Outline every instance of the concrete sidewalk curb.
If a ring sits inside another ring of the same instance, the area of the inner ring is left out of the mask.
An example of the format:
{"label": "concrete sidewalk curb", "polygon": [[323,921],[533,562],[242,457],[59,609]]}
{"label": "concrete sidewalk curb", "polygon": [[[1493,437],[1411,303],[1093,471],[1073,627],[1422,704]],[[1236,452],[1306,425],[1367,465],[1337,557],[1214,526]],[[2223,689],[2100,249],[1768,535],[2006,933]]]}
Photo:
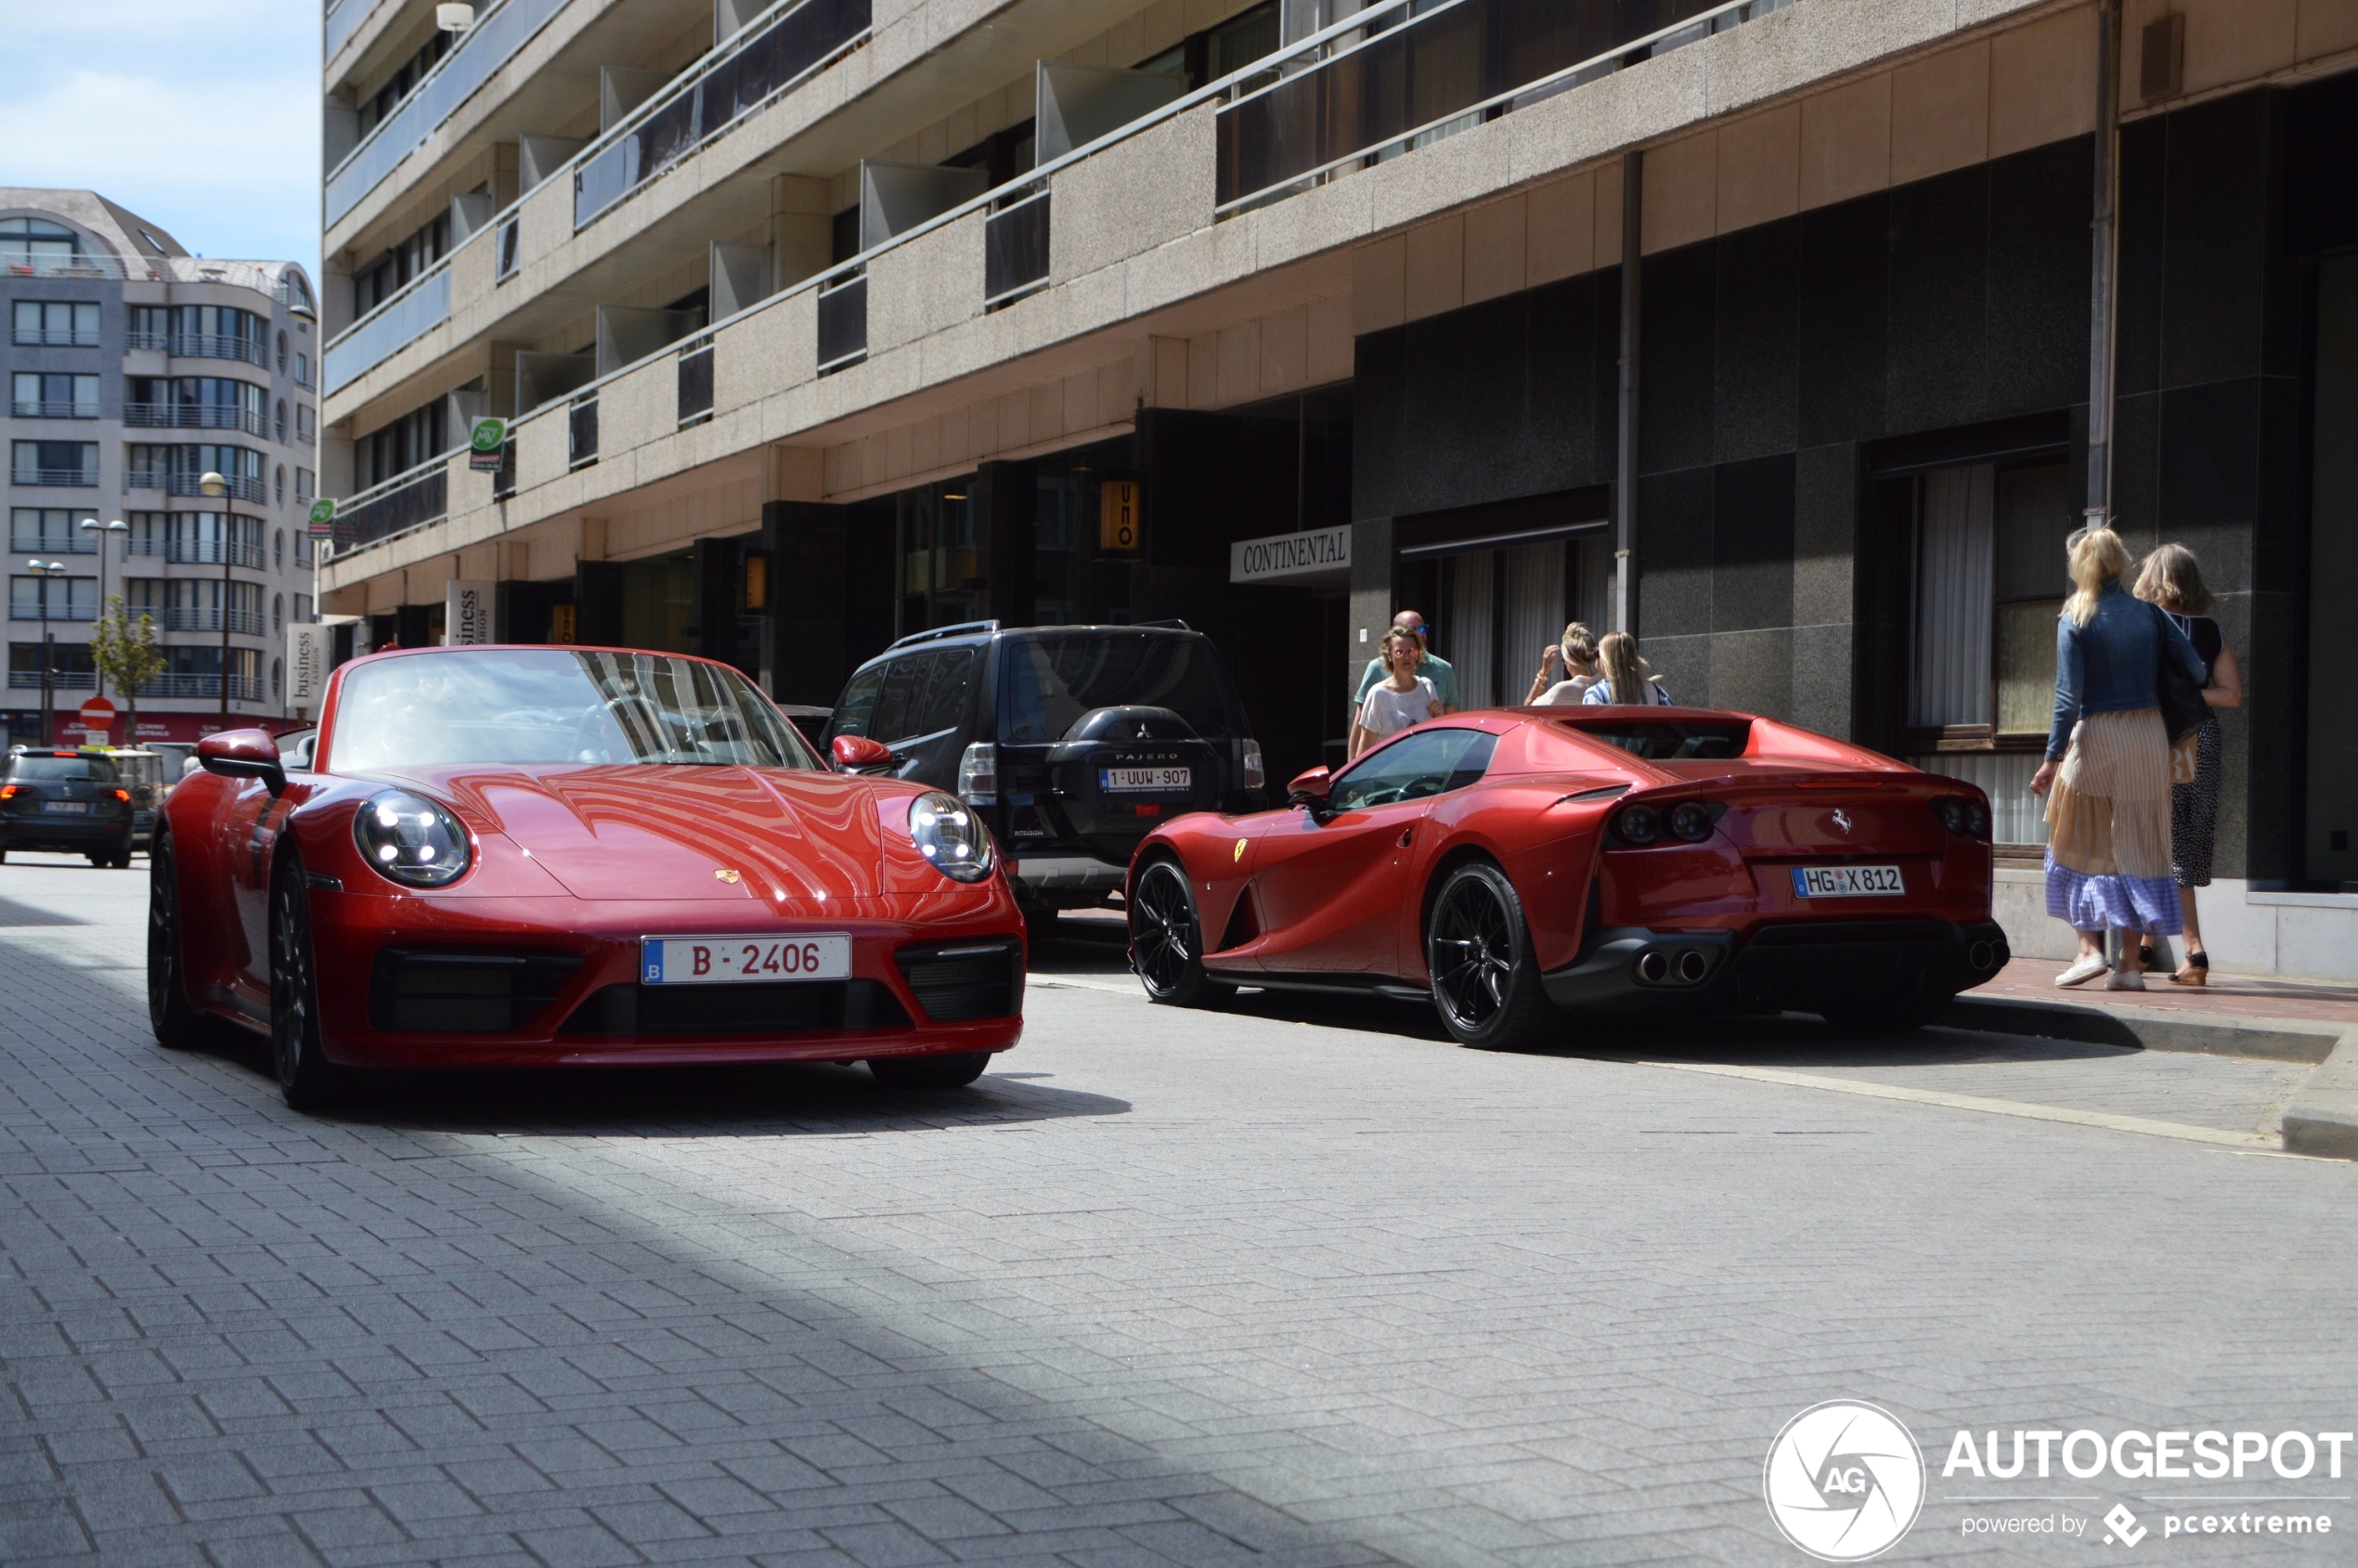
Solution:
{"label": "concrete sidewalk curb", "polygon": [[1960,996],[1940,1021],[1949,1027],[2166,1051],[2179,1051],[2317,1064],[2282,1116],[2282,1145],[2288,1153],[2358,1160],[2358,1029],[2302,1019],[2229,1020],[2165,1010],[2081,1005],[1968,996]]}

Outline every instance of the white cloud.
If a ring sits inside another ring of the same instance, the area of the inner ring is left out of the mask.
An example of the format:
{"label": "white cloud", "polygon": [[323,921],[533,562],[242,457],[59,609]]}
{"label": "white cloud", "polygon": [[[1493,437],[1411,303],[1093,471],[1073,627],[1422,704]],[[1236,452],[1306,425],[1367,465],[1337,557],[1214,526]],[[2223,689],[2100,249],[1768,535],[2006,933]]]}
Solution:
{"label": "white cloud", "polygon": [[12,185],[92,188],[169,230],[190,250],[214,256],[298,260],[317,273],[319,137],[317,49],[321,16],[317,0],[83,0],[80,4],[9,5],[8,70],[0,78],[0,147],[8,149],[2,176]]}

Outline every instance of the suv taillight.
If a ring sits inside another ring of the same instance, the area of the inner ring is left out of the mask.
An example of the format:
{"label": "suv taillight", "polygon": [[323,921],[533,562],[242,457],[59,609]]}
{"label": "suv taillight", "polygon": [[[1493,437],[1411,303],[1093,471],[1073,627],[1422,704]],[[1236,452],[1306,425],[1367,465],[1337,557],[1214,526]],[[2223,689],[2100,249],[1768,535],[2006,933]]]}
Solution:
{"label": "suv taillight", "polygon": [[1246,789],[1260,789],[1265,784],[1265,769],[1262,745],[1256,739],[1246,738],[1241,741],[1242,784]]}
{"label": "suv taillight", "polygon": [[970,804],[984,805],[995,802],[998,791],[996,745],[989,742],[977,742],[965,748],[959,764],[958,794]]}

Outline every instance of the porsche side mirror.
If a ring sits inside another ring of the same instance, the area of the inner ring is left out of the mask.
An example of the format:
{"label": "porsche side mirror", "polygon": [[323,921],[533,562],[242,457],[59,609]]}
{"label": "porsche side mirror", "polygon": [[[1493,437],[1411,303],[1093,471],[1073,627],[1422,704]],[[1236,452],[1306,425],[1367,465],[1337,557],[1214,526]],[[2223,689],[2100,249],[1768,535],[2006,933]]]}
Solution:
{"label": "porsche side mirror", "polygon": [[255,728],[216,732],[200,739],[195,757],[206,771],[226,777],[259,779],[274,798],[283,794],[287,786],[285,770],[275,741],[267,732]]}
{"label": "porsche side mirror", "polygon": [[1323,809],[1328,797],[1331,781],[1330,771],[1321,765],[1297,776],[1288,786],[1288,807],[1306,807],[1314,810]]}
{"label": "porsche side mirror", "polygon": [[859,771],[865,769],[888,765],[894,760],[894,754],[889,747],[869,737],[845,734],[836,736],[831,744],[831,753],[838,770],[849,772]]}

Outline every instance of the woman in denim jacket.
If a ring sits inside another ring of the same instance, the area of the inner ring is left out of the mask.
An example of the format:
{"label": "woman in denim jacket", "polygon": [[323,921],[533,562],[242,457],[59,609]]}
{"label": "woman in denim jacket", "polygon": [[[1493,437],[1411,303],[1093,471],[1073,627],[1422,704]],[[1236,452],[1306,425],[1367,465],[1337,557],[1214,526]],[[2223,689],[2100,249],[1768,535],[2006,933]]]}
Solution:
{"label": "woman in denim jacket", "polygon": [[2054,722],[2045,759],[2029,786],[2047,798],[2047,912],[2073,926],[2079,937],[2079,959],[2057,978],[2058,985],[2076,986],[2105,972],[2105,929],[2123,931],[2120,965],[2106,980],[2107,990],[2144,990],[2138,934],[2175,935],[2183,925],[2171,867],[2170,743],[2159,710],[2158,661],[2172,656],[2199,685],[2205,674],[2199,656],[2181,631],[2154,606],[2131,596],[2122,580],[2130,557],[2116,532],[2090,527],[2073,536],[2068,564],[2075,590],[2059,622]]}

